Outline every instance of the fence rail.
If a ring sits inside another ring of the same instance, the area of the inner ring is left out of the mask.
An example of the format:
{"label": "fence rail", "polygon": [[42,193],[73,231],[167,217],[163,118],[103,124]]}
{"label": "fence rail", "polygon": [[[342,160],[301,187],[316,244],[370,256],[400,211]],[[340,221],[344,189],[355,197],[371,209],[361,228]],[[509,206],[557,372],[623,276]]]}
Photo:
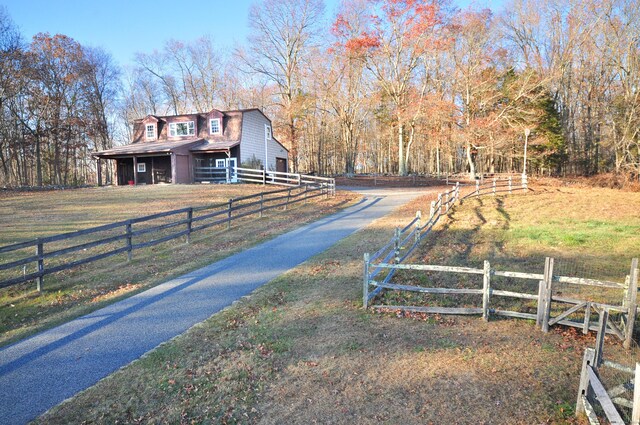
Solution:
{"label": "fence rail", "polygon": [[[368,291],[368,281],[375,278],[383,269],[376,262],[383,264],[393,260],[393,264],[400,264],[412,253],[422,239],[428,235],[436,224],[447,214],[457,201],[461,201],[470,197],[489,192],[495,194],[505,192],[511,193],[519,189],[526,191],[527,187],[526,175],[522,177],[521,187],[514,186],[512,176],[502,180],[495,179],[487,183],[482,184],[478,181],[473,184],[462,184],[458,182],[448,190],[439,194],[436,201],[431,201],[429,219],[422,225],[422,211],[417,211],[414,219],[403,228],[397,228],[393,237],[388,243],[372,254],[365,253],[365,273],[363,304],[366,308],[369,301],[381,292],[383,288],[379,287],[371,292]],[[394,275],[396,269],[392,269],[381,283],[386,285]],[[473,190],[461,197],[461,186]],[[400,250],[404,250],[402,256]]]}
{"label": "fence rail", "polygon": [[234,170],[238,180],[253,183],[272,184],[293,187],[303,185],[314,185],[322,188],[328,191],[330,195],[335,195],[335,179],[331,178],[291,173],[252,169],[236,167]]}
{"label": "fence rail", "polygon": [[[289,205],[321,196],[329,196],[335,190],[329,184],[321,185],[313,183],[305,183],[306,178],[302,178],[300,186],[265,192],[259,194],[229,199],[228,202],[208,206],[183,208],[67,233],[44,237],[0,247],[0,253],[5,258],[0,258],[0,269],[4,276],[0,283],[0,288],[5,288],[10,286],[35,280],[37,291],[43,290],[44,276],[120,254],[126,253],[128,261],[132,259],[133,251],[152,246],[178,238],[185,237],[188,244],[192,233],[224,224],[230,227],[233,220],[257,214],[261,217],[265,211],[281,208],[287,209]],[[101,252],[94,252],[78,259],[72,256],[96,248],[102,248]],[[59,247],[52,244],[62,242],[70,246]],[[35,254],[24,252],[35,248]],[[57,259],[57,263],[50,263],[53,258]],[[28,273],[28,269],[36,270]],[[13,257],[9,262],[8,257]]]}
{"label": "fence rail", "polygon": [[[626,348],[631,343],[637,310],[638,260],[634,258],[626,284],[615,282],[569,276],[553,275],[553,258],[547,258],[544,273],[526,273],[492,269],[487,260],[482,268],[457,267],[417,264],[402,264],[438,221],[446,214],[456,201],[489,194],[512,193],[519,189],[527,191],[527,178],[523,174],[519,187],[514,186],[512,175],[500,180],[496,178],[484,183],[461,184],[457,182],[451,189],[438,195],[437,201],[431,203],[430,215],[426,223],[421,224],[422,214],[418,211],[415,218],[403,228],[397,228],[392,239],[373,254],[364,253],[363,306],[367,309],[372,300],[386,290],[455,295],[482,295],[482,307],[464,308],[458,307],[452,308],[417,306],[376,305],[371,307],[379,309],[390,309],[445,314],[481,314],[487,321],[491,315],[535,320],[545,333],[550,326],[559,325],[578,327],[585,332],[598,329],[591,319],[591,314],[604,310],[622,313],[621,322],[617,324],[610,320],[607,331],[624,341]],[[483,275],[483,288],[427,288],[390,282],[399,270]],[[622,305],[615,305],[565,297],[553,294],[553,285],[558,283],[599,287],[619,290],[625,293]],[[493,277],[504,277],[538,282],[537,293],[525,293],[509,290],[492,289],[491,281]],[[537,302],[535,314],[524,311],[514,311],[490,308],[490,302],[495,297],[525,299]],[[552,316],[552,304],[563,305],[560,315]],[[584,311],[584,319],[579,323],[569,318]],[[460,196],[461,187],[466,188],[467,194]]]}
{"label": "fence rail", "polygon": [[[369,307],[369,302],[384,290],[417,292],[427,294],[472,295],[482,295],[482,306],[470,308],[381,305],[371,305],[376,309],[387,309],[440,314],[481,314],[485,320],[489,320],[491,315],[536,320],[537,325],[547,332],[551,326],[561,325],[579,328],[585,332],[598,330],[598,325],[592,321],[591,313],[614,312],[621,313],[622,322],[618,324],[608,320],[606,331],[622,340],[627,347],[631,344],[637,307],[633,296],[638,291],[638,259],[632,259],[629,285],[612,282],[553,275],[553,258],[546,258],[544,274],[501,271],[493,269],[488,261],[484,261],[484,268],[457,267],[437,265],[386,263],[372,264],[365,254],[365,274],[363,290],[363,304],[365,308]],[[483,288],[454,288],[428,287],[390,283],[390,279],[397,270],[479,275],[483,277]],[[553,283],[568,282],[576,285],[604,287],[619,290],[623,294],[621,306],[557,296],[553,295]],[[492,287],[492,279],[495,275],[537,282],[538,293],[526,293],[504,290],[497,290]],[[491,307],[491,302],[496,297],[516,298],[536,301],[536,314],[524,311],[503,310]],[[568,316],[584,313],[582,321],[570,320]],[[552,309],[553,302],[561,311],[554,316]],[[385,270],[389,270],[382,280],[374,279]]]}
{"label": "fence rail", "polygon": [[[635,362],[635,367],[631,367],[604,359],[604,336],[606,332],[609,316],[607,310],[600,313],[599,327],[594,348],[587,348],[584,353],[580,377],[579,387],[575,411],[577,416],[584,414],[591,425],[600,425],[604,419],[605,423],[620,425],[640,425],[640,363]],[[623,375],[624,379],[619,379],[608,389],[605,381],[601,377],[605,369],[614,370],[619,375]]]}

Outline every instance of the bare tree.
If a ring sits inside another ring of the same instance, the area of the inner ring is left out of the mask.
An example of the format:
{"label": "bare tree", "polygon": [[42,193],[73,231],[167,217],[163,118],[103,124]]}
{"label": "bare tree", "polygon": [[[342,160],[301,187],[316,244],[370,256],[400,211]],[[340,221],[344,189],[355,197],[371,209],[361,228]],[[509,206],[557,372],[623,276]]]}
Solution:
{"label": "bare tree", "polygon": [[303,69],[308,65],[310,49],[313,45],[324,10],[323,0],[265,0],[252,6],[249,16],[249,25],[251,29],[247,49],[238,49],[237,54],[246,69],[253,73],[259,74],[278,88],[279,105],[285,114],[285,143],[289,144],[294,172],[298,167],[298,136],[299,122],[310,105],[304,95],[303,80]]}

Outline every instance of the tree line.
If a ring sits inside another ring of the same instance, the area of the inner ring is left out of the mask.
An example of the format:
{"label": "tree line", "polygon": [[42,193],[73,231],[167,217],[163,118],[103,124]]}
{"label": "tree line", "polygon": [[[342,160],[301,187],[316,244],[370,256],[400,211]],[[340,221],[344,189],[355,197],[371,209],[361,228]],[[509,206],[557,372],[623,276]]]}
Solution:
{"label": "tree line", "polygon": [[640,173],[639,73],[640,13],[634,0],[513,0],[498,15],[487,9],[457,9],[444,0],[343,0],[337,10],[327,13],[322,0],[259,0],[249,9],[249,36],[244,44],[225,52],[209,37],[189,41],[167,40],[160,51],[137,53],[133,66],[121,69],[103,48],[86,47],[63,35],[38,34],[26,43],[3,8],[0,14],[0,182],[8,185],[89,184],[96,178],[91,152],[130,142],[132,121],[150,114],[164,115],[258,107],[273,119],[275,136],[290,150],[291,170],[327,174],[356,173],[470,173],[515,173],[526,172],[549,175],[592,175],[609,171],[638,180]]}

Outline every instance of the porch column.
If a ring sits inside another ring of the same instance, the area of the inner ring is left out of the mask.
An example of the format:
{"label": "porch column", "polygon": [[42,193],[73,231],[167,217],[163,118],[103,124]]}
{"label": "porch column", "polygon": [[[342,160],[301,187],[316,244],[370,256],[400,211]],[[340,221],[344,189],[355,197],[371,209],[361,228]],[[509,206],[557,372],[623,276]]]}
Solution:
{"label": "porch column", "polygon": [[99,157],[97,160],[97,184],[98,186],[102,186],[102,175],[101,164],[101,160]]}
{"label": "porch column", "polygon": [[177,182],[177,169],[176,171],[177,163],[176,154],[173,152],[170,153],[171,164],[171,168],[172,184],[176,184]]}
{"label": "porch column", "polygon": [[133,156],[133,163],[134,181],[134,185],[136,185],[138,184],[137,161],[137,157],[135,156]]}

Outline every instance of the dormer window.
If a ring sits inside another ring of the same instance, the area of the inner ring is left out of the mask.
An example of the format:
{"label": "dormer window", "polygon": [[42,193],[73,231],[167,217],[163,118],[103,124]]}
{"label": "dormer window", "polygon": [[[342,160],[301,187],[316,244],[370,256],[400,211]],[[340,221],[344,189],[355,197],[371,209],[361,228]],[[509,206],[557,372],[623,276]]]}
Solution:
{"label": "dormer window", "polygon": [[169,123],[169,133],[170,137],[190,136],[195,134],[195,128],[194,121],[186,121],[188,122]]}
{"label": "dormer window", "polygon": [[214,135],[217,134],[221,134],[221,130],[220,119],[218,118],[213,118],[215,119],[210,119],[209,123],[210,125],[210,134]]}
{"label": "dormer window", "polygon": [[154,124],[146,124],[145,129],[145,135],[146,140],[155,140],[156,138],[156,125]]}

